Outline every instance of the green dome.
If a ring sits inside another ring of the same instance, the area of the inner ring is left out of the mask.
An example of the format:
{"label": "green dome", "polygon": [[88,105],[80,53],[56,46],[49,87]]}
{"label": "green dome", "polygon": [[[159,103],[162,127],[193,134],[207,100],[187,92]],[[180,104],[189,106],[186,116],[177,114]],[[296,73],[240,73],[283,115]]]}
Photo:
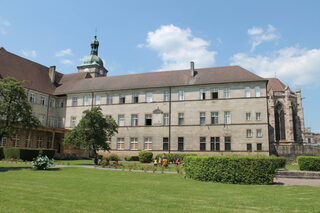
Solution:
{"label": "green dome", "polygon": [[91,56],[86,56],[84,60],[83,65],[90,65],[97,64],[101,66],[102,68],[103,66],[103,62],[101,58],[96,55],[89,55]]}

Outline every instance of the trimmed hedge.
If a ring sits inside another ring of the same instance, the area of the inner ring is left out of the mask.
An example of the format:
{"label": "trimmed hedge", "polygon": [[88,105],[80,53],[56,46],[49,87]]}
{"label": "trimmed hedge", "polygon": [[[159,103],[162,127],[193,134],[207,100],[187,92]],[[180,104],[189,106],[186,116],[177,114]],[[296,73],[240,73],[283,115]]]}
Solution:
{"label": "trimmed hedge", "polygon": [[286,162],[285,158],[280,157],[262,156],[190,156],[185,158],[185,171],[186,177],[197,180],[204,181],[208,181],[228,183],[239,184],[268,184],[272,183],[277,169],[284,167]]}
{"label": "trimmed hedge", "polygon": [[54,157],[55,151],[54,149],[34,149],[16,148],[3,148],[3,152],[5,160],[6,159],[18,159],[26,161],[32,161],[32,160],[40,155],[45,155],[50,159],[52,159]]}
{"label": "trimmed hedge", "polygon": [[154,158],[158,159],[160,158],[164,158],[168,159],[168,161],[173,163],[178,159],[183,162],[185,158],[185,157],[190,156],[197,156],[197,154],[187,153],[161,153],[163,154],[159,154]]}
{"label": "trimmed hedge", "polygon": [[148,163],[152,162],[153,153],[151,151],[143,150],[139,152],[139,161],[143,163]]}
{"label": "trimmed hedge", "polygon": [[298,159],[298,163],[300,170],[311,171],[320,171],[320,156],[300,156],[296,159]]}
{"label": "trimmed hedge", "polygon": [[129,156],[124,158],[126,159],[124,160],[129,161],[139,161],[139,156]]}
{"label": "trimmed hedge", "polygon": [[4,148],[0,147],[0,159],[1,161],[4,157],[3,149]]}

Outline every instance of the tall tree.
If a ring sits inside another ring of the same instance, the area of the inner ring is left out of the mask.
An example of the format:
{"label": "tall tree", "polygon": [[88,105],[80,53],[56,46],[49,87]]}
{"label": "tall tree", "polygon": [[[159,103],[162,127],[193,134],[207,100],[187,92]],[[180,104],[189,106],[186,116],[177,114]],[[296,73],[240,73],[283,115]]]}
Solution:
{"label": "tall tree", "polygon": [[118,132],[118,126],[113,119],[108,119],[104,118],[100,107],[94,107],[90,110],[85,110],[83,113],[84,115],[77,126],[72,130],[68,133],[64,140],[65,144],[71,144],[79,148],[84,148],[89,151],[93,151],[94,155],[94,160],[95,164],[98,164],[98,158],[97,151],[101,150],[109,152],[110,148],[107,142],[114,134]]}
{"label": "tall tree", "polygon": [[0,141],[4,137],[11,138],[12,136],[18,128],[24,128],[28,130],[37,127],[40,123],[38,119],[32,114],[32,107],[28,101],[28,97],[25,89],[22,85],[22,82],[10,77],[6,78],[0,79]]}

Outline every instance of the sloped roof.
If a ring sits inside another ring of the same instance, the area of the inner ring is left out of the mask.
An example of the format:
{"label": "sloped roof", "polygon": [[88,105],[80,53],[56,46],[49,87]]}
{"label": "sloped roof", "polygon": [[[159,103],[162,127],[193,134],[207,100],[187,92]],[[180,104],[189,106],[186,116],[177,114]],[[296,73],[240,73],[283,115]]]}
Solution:
{"label": "sloped roof", "polygon": [[23,85],[24,87],[48,94],[53,94],[55,90],[55,86],[51,82],[48,74],[49,68],[37,63],[21,57],[11,53],[7,51],[2,47],[0,47],[0,74],[2,78],[9,77],[13,77],[20,81],[24,80],[26,81]]}
{"label": "sloped roof", "polygon": [[276,78],[266,78],[268,81],[267,88],[268,92],[269,90],[278,91],[283,91],[285,90],[287,86],[278,79]]}

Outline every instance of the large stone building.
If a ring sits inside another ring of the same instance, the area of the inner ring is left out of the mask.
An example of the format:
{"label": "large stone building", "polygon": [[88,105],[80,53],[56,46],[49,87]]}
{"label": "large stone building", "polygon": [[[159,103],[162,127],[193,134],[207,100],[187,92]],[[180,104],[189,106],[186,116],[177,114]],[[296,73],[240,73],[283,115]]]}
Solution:
{"label": "large stone building", "polygon": [[83,111],[94,106],[100,106],[104,115],[115,119],[119,126],[119,132],[109,142],[112,150],[125,155],[136,155],[138,150],[151,150],[155,152],[190,152],[210,154],[269,154],[269,145],[274,142],[285,143],[302,142],[304,125],[303,111],[301,103],[301,91],[293,92],[277,79],[266,79],[258,76],[238,66],[232,66],[196,69],[192,62],[190,69],[115,76],[107,76],[108,72],[98,54],[99,43],[95,37],[91,44],[91,53],[78,68],[78,73],[64,74],[57,72],[55,66],[46,67],[13,54],[1,47],[0,52],[0,74],[2,78],[10,76],[20,80],[27,80],[24,84],[33,107],[34,113],[40,120],[43,126],[31,133],[17,133],[16,137],[11,141],[4,139],[2,146],[52,147],[62,152],[62,145],[63,135],[66,129],[72,129],[81,119]]}

